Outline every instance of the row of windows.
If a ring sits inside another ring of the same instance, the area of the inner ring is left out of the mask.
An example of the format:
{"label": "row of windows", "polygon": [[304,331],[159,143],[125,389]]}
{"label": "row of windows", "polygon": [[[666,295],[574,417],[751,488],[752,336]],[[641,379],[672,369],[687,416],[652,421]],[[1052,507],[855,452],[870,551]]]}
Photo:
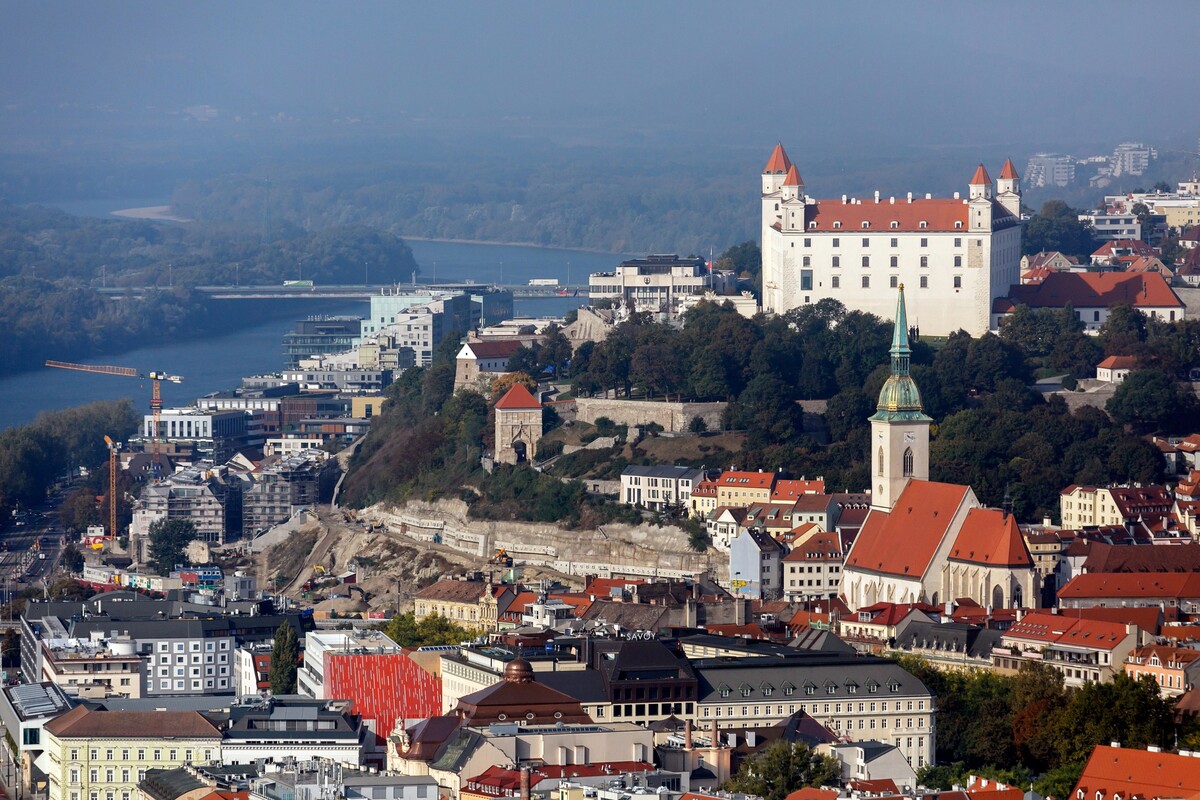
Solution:
{"label": "row of windows", "polygon": [[[831,257],[831,266],[835,268],[841,268],[841,255],[835,255]],[[929,256],[923,255],[919,257],[919,266],[923,268],[929,268]],[[962,256],[956,254],[953,258],[953,266],[961,268],[963,264]],[[870,256],[861,256],[861,266],[868,269],[871,265]],[[899,256],[891,256],[889,260],[890,267],[895,268],[899,267]],[[812,263],[812,259],[809,255],[802,258],[802,266],[806,268],[811,267]]]}
{"label": "row of windows", "polygon": [[[812,291],[812,277],[810,272],[806,283],[803,272],[801,280],[801,291]],[[929,281],[928,276],[920,276],[919,281],[919,287],[923,289],[929,288]],[[962,287],[962,280],[961,276],[953,276],[952,288],[959,289]],[[836,289],[840,288],[840,276],[831,276],[831,288]],[[897,276],[890,276],[889,283],[889,287],[894,289],[899,287],[899,280]],[[861,277],[861,287],[865,289],[870,287],[870,276],[865,275]]]}
{"label": "row of windows", "polygon": [[[840,237],[832,237],[831,244],[833,248],[837,248],[841,246],[841,241]],[[812,239],[806,236],[803,240],[803,248],[812,248]],[[894,249],[899,247],[899,239],[893,236],[890,240],[890,247]],[[925,237],[921,237],[919,242],[919,246],[924,248],[929,246],[929,239]],[[955,237],[952,244],[956,248],[962,247],[963,238]],[[871,240],[868,236],[861,239],[863,248],[869,248]],[[982,240],[976,239],[976,246],[982,246]],[[792,248],[796,244],[792,242]]]}
{"label": "row of windows", "polygon": [[[727,717],[752,717],[771,716],[773,706],[755,706],[740,706],[740,715],[737,706],[717,706],[711,708],[711,716],[720,718],[723,714]],[[797,708],[811,715],[826,714],[842,714],[842,704],[825,703],[823,711],[818,708],[819,704],[811,704],[811,708],[806,708],[804,704],[791,704],[789,713],[795,713]],[[891,728],[925,729],[925,716],[898,718],[893,718]],[[862,729],[867,726],[872,729],[876,728],[876,718],[858,720],[858,728]],[[880,728],[889,729],[888,717],[878,718]],[[777,704],[775,714],[783,716],[785,706]],[[846,713],[854,713],[853,703],[846,703]],[[703,707],[702,717],[710,717],[710,707]],[[853,727],[853,720],[849,720],[847,727]],[[863,710],[860,702],[859,711]]]}
{"label": "row of windows", "polygon": [[[121,761],[129,761],[132,753],[136,753],[136,761],[142,762],[146,760],[148,751],[151,755],[151,760],[155,762],[161,761],[163,756],[163,750],[158,748],[152,749],[139,748],[135,750],[123,749],[119,751]],[[184,761],[192,762],[197,751],[189,748],[183,750]],[[73,748],[69,750],[69,761],[80,761],[81,750]],[[104,749],[104,760],[113,761],[118,751],[114,749]],[[181,750],[170,748],[167,752],[169,761],[177,761]],[[90,760],[94,761],[99,759],[101,751],[96,747],[88,750]],[[70,773],[72,783],[78,783],[80,771],[73,768]],[[202,750],[204,761],[210,761],[213,757],[213,751],[209,749]],[[92,782],[97,781],[98,770],[92,769],[90,773]],[[113,781],[113,770],[109,769],[107,773],[109,782]],[[128,777],[121,780],[127,781]],[[128,773],[128,769],[122,772]]]}

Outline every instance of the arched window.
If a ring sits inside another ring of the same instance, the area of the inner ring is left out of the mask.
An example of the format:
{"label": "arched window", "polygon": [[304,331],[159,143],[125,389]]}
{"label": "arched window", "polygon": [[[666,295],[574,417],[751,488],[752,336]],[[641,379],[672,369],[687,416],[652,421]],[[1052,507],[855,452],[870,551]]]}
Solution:
{"label": "arched window", "polygon": [[903,455],[903,475],[906,477],[913,477],[913,453],[911,448],[906,448],[906,449]]}
{"label": "arched window", "polygon": [[881,446],[878,451],[877,464],[878,462],[877,473],[880,477],[884,475],[884,452]]}

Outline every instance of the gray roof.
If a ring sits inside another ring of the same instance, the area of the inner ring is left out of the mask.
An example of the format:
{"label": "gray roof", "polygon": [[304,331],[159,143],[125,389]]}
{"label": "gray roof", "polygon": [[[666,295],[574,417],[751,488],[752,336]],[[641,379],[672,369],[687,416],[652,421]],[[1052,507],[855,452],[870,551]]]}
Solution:
{"label": "gray roof", "polygon": [[584,670],[554,671],[537,673],[537,682],[578,700],[582,703],[608,703],[609,697],[603,675],[597,670],[588,669]]}
{"label": "gray roof", "polygon": [[919,619],[915,619],[903,625],[898,629],[895,642],[896,647],[903,650],[922,649],[932,649],[954,653],[963,653],[972,658],[989,659],[993,649],[1001,640],[1004,632],[963,623],[951,622],[941,623]]}
{"label": "gray roof", "polygon": [[226,711],[237,698],[232,694],[211,694],[194,696],[131,698],[111,697],[96,702],[95,705],[109,711],[184,711],[217,712]]}
{"label": "gray roof", "polygon": [[153,800],[175,800],[186,793],[203,788],[208,785],[201,781],[190,771],[184,768],[173,769],[150,769],[146,771],[145,778],[139,782],[138,787],[142,795]]}
{"label": "gray roof", "polygon": [[659,465],[644,466],[640,465],[629,465],[622,471],[622,475],[645,477],[653,477],[671,479],[689,479],[697,481],[703,478],[703,472],[699,469],[685,466]]}
{"label": "gray roof", "polygon": [[[917,678],[904,670],[892,660],[872,657],[852,657],[824,654],[813,654],[807,659],[704,659],[692,662],[699,679],[698,703],[751,702],[788,696],[798,699],[845,699],[853,694],[864,699],[874,695],[881,699],[900,697],[931,698],[932,694]],[[722,687],[729,692],[722,698]]]}
{"label": "gray roof", "polygon": [[6,697],[22,721],[47,717],[54,717],[72,707],[73,703],[56,684],[43,682],[15,686],[3,689]]}

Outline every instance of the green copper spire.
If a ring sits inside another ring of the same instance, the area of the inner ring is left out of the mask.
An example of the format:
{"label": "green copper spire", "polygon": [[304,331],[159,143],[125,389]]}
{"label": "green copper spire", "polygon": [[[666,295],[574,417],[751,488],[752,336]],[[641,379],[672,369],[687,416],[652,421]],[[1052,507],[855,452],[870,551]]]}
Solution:
{"label": "green copper spire", "polygon": [[908,338],[908,330],[903,285],[900,284],[891,350],[891,374],[885,383],[879,396],[876,413],[870,419],[888,421],[922,421],[931,420],[923,412],[919,391],[910,374],[910,362],[911,350]]}

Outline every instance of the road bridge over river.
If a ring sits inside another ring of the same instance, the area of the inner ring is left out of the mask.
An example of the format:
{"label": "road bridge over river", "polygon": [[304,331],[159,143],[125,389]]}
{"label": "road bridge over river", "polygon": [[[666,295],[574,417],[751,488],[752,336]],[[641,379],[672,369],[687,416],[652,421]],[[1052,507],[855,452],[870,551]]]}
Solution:
{"label": "road bridge over river", "polygon": [[[454,292],[480,292],[494,289],[512,291],[514,298],[538,298],[560,296],[588,298],[587,285],[555,286],[543,286],[446,283],[448,284],[411,284],[378,286],[366,285],[315,285],[201,286],[194,287],[194,291],[214,299],[228,300],[297,299],[332,299],[363,300],[386,293],[443,291]],[[101,294],[117,297],[140,297],[156,287],[101,288]]]}

